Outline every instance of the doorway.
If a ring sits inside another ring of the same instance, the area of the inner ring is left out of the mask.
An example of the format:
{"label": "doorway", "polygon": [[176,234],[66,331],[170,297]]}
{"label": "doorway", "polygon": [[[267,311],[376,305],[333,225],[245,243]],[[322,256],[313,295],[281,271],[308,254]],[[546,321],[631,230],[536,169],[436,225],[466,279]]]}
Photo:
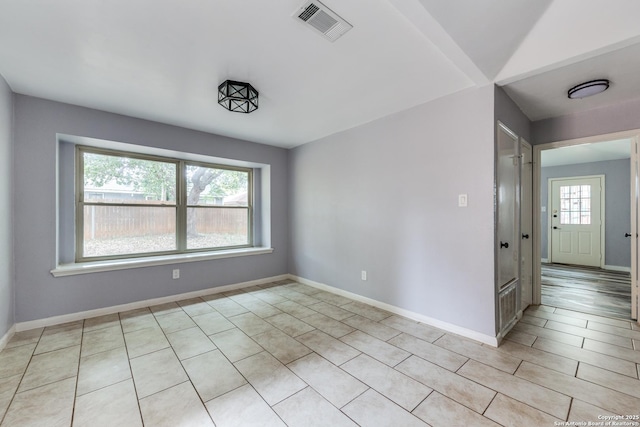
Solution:
{"label": "doorway", "polygon": [[[627,301],[623,312],[626,319],[637,318],[637,274],[631,274],[637,270],[636,251],[631,251],[637,244],[635,211],[638,201],[633,195],[636,189],[635,156],[630,148],[635,147],[639,131],[633,131],[534,146],[534,270],[533,303],[561,306],[564,299],[566,307],[575,311],[592,312],[592,308],[611,304],[605,301],[607,291],[618,301],[612,305],[620,307],[619,301]],[[610,200],[597,196],[598,186],[603,192],[607,186],[611,189]],[[562,289],[550,287],[559,283],[565,285]],[[610,310],[605,316],[621,316]],[[610,171],[598,170],[606,166]],[[601,212],[600,225],[597,217]],[[602,232],[596,233],[599,226]]]}
{"label": "doorway", "polygon": [[[581,266],[604,267],[604,229],[605,205],[605,175],[576,177],[549,178],[549,192],[550,222],[551,228],[549,234],[549,262],[556,264],[565,264]],[[626,195],[625,209],[630,204],[628,191],[619,193]]]}

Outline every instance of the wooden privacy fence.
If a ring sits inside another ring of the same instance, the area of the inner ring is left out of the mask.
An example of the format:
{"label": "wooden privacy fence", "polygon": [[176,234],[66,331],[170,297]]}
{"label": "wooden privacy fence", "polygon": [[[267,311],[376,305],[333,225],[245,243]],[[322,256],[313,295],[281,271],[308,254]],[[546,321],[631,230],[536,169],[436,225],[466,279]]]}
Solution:
{"label": "wooden privacy fence", "polygon": [[[176,234],[176,208],[161,206],[108,206],[92,205],[84,207],[84,234],[85,240],[94,239],[111,239],[121,237],[129,237],[166,234]],[[246,235],[248,224],[248,208],[188,208],[188,216],[195,215],[195,228],[197,233],[208,234],[235,234]]]}

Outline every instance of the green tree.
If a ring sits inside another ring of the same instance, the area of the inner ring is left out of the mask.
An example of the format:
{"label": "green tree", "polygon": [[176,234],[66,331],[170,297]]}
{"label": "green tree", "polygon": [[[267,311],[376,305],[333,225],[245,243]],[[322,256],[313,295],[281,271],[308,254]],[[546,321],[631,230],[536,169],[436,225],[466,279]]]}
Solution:
{"label": "green tree", "polygon": [[103,187],[111,182],[130,187],[135,191],[141,191],[152,199],[163,201],[176,201],[176,165],[172,163],[154,161],[132,158],[91,153],[84,153],[84,173],[85,185],[92,185],[96,187]]}
{"label": "green tree", "polygon": [[[247,181],[248,175],[244,172],[218,169],[188,165],[186,169],[187,181],[188,179],[187,189],[188,193],[187,198],[187,205],[198,205],[203,194],[207,195],[212,200],[236,194],[248,190]],[[187,236],[197,236],[197,213],[193,211],[193,214],[187,216]]]}

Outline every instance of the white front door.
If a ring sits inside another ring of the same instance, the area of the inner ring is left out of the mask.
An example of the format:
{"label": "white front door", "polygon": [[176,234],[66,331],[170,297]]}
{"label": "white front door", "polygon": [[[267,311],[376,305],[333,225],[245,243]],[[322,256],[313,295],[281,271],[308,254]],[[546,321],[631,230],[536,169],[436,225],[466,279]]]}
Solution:
{"label": "white front door", "polygon": [[532,302],[533,293],[532,286],[533,266],[533,231],[532,210],[533,200],[532,196],[533,188],[533,177],[532,146],[527,142],[521,139],[521,225],[521,265],[520,272],[521,294],[521,310],[525,310]]}
{"label": "white front door", "polygon": [[593,176],[591,177],[583,177],[550,179],[551,191],[551,216],[550,220],[551,262],[557,263],[601,267],[605,266],[602,254],[603,230],[603,212],[604,176]]}

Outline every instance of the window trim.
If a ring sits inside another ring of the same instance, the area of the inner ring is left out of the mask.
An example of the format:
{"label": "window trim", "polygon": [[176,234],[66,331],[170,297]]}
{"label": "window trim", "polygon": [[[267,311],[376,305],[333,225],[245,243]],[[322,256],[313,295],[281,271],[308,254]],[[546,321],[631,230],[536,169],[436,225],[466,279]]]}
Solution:
{"label": "window trim", "polygon": [[252,247],[249,248],[203,252],[199,252],[131,258],[64,264],[60,264],[49,272],[55,277],[61,277],[92,273],[103,272],[172,264],[173,265],[185,263],[239,257],[274,253],[274,249],[269,247]]}
{"label": "window trim", "polygon": [[[252,168],[161,156],[117,149],[109,149],[77,144],[75,148],[75,214],[75,265],[98,263],[105,261],[128,261],[169,256],[170,258],[199,253],[211,254],[218,252],[226,252],[254,248],[254,176]],[[174,203],[160,204],[159,207],[174,207],[176,214],[176,250],[89,257],[84,257],[84,206],[150,206],[146,204],[134,203],[93,203],[84,201],[84,153],[90,153],[170,163],[176,164],[176,199]],[[187,249],[187,211],[189,207],[224,208],[243,209],[247,210],[247,244],[218,247]],[[187,183],[185,171],[188,165],[202,166],[210,168],[244,172],[248,174],[247,206],[211,206],[187,205]]]}

